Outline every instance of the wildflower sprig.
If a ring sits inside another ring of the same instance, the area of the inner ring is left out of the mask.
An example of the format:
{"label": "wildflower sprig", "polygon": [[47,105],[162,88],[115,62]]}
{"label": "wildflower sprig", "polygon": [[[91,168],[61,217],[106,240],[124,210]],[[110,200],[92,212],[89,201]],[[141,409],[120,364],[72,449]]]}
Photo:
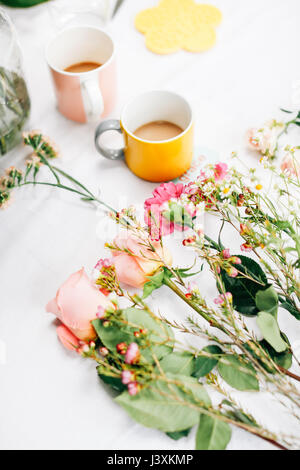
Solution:
{"label": "wildflower sprig", "polygon": [[[12,190],[18,188],[29,185],[40,186],[47,186],[53,188],[58,188],[78,195],[83,201],[90,202],[94,202],[101,205],[109,211],[114,213],[118,213],[103,201],[98,198],[85,186],[76,179],[61,169],[53,165],[51,161],[59,156],[58,150],[55,144],[46,136],[39,131],[33,131],[29,133],[24,133],[23,140],[25,145],[31,147],[33,153],[26,161],[26,170],[22,170],[13,168],[8,169],[0,179],[0,208],[5,208],[10,200],[12,194]],[[38,181],[37,177],[42,166],[47,167],[54,181],[50,182],[48,179],[45,181]]]}

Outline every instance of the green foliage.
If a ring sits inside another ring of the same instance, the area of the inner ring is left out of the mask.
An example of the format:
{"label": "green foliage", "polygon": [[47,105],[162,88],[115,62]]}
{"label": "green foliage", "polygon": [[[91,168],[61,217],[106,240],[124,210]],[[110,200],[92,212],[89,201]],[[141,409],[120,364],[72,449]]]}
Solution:
{"label": "green foliage", "polygon": [[223,408],[225,404],[230,409],[226,411],[226,416],[239,422],[248,425],[248,426],[259,427],[258,423],[256,421],[252,416],[248,415],[245,413],[234,404],[228,400],[226,399],[224,400],[223,400],[221,404],[222,408]]}
{"label": "green foliage", "polygon": [[153,275],[148,282],[144,284],[143,293],[143,299],[145,299],[150,295],[151,295],[153,291],[159,288],[163,285],[164,276],[165,276],[164,270],[162,270]]}
{"label": "green foliage", "polygon": [[259,310],[256,304],[256,296],[257,292],[263,289],[263,286],[268,287],[268,283],[266,275],[258,263],[248,257],[238,255],[242,262],[242,265],[234,265],[238,270],[246,275],[251,277],[259,282],[256,282],[245,278],[240,275],[235,278],[230,277],[223,269],[221,273],[222,278],[226,291],[231,293],[233,297],[233,307],[241,314],[249,316],[256,316]]}
{"label": "green foliage", "polygon": [[134,336],[134,332],[140,329],[146,329],[148,333],[148,337],[151,343],[167,343],[165,344],[155,344],[151,347],[141,349],[141,354],[143,359],[151,363],[153,362],[153,354],[155,354],[158,359],[160,359],[172,352],[173,348],[172,342],[174,337],[172,329],[150,315],[147,311],[136,308],[129,308],[124,310],[123,311],[123,318],[126,323],[121,329],[119,324],[115,325],[112,323],[109,327],[105,327],[105,323],[98,319],[93,321],[93,325],[102,343],[111,351],[116,351],[117,344],[124,342],[128,344],[132,342],[138,342],[138,339]]}
{"label": "green foliage", "polygon": [[[116,398],[116,402],[126,410],[132,419],[147,427],[158,429],[165,432],[172,432],[182,431],[192,427],[198,423],[200,412],[195,405],[194,409],[190,405],[200,401],[205,407],[210,406],[210,399],[204,387],[197,382],[197,380],[186,376],[167,373],[166,377],[170,382],[168,383],[164,380],[158,380],[154,382],[148,387],[143,389],[135,396],[130,396],[128,392],[124,392]],[[179,382],[184,385],[184,390],[180,386],[175,383]]]}
{"label": "green foliage", "polygon": [[10,7],[21,8],[26,8],[34,6],[48,1],[50,0],[1,0],[0,3],[1,3]]}
{"label": "green foliage", "polygon": [[[275,351],[275,349],[265,340],[264,340],[260,342],[261,345],[264,349],[270,356],[272,358],[276,365],[285,369],[290,369],[292,365],[292,359],[293,361],[292,353],[288,347],[285,351],[279,353]],[[290,345],[289,341],[287,337],[284,333],[281,332],[281,336],[284,342],[288,345]]]}
{"label": "green foliage", "polygon": [[210,357],[200,356],[196,358],[193,376],[199,379],[200,378],[205,376],[213,370],[217,365],[219,361],[219,355],[223,353],[222,352],[221,348],[215,345],[211,345],[204,348],[202,351],[207,352],[211,355],[216,355],[216,357]]}
{"label": "green foliage", "polygon": [[195,356],[187,352],[173,352],[162,359],[160,363],[160,367],[164,372],[189,376],[193,374],[195,366]]}
{"label": "green foliage", "polygon": [[232,432],[231,428],[228,424],[210,416],[203,414],[201,414],[198,428],[196,436],[196,450],[225,450],[227,446],[230,441]]}
{"label": "green foliage", "polygon": [[282,339],[280,330],[276,318],[268,312],[262,311],[258,313],[257,323],[264,338],[274,349],[277,353],[281,353],[287,349],[287,343]]}
{"label": "green foliage", "polygon": [[275,318],[277,317],[278,305],[278,296],[276,292],[272,286],[264,290],[261,290],[256,293],[256,295],[255,299],[256,305],[259,311],[263,311],[268,312],[274,316]]}
{"label": "green foliage", "polygon": [[300,312],[290,300],[280,297],[279,299],[280,301],[280,307],[284,308],[286,310],[290,313],[298,320],[300,320]]}
{"label": "green foliage", "polygon": [[227,362],[220,361],[218,365],[218,370],[220,374],[224,381],[234,388],[241,391],[245,391],[249,390],[258,391],[259,389],[259,384],[254,367],[251,364],[245,363],[237,357],[233,355],[227,355],[222,358]]}
{"label": "green foliage", "polygon": [[172,439],[176,441],[184,437],[187,437],[189,434],[191,430],[191,428],[185,430],[176,432],[167,432],[166,434]]}
{"label": "green foliage", "polygon": [[120,393],[121,393],[127,389],[127,387],[126,386],[122,384],[121,380],[119,378],[115,377],[108,376],[103,374],[103,369],[99,367],[97,370],[100,378],[104,383],[108,385],[114,390]]}

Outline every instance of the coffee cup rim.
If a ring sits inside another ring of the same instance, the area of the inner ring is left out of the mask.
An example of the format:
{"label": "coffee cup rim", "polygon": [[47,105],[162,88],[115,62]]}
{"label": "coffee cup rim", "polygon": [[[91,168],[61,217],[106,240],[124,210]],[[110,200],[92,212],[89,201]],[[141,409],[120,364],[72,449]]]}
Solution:
{"label": "coffee cup rim", "polygon": [[[77,77],[82,75],[87,76],[92,74],[107,67],[111,63],[115,56],[115,44],[110,34],[102,28],[86,24],[85,25],[69,26],[65,28],[49,40],[45,48],[45,53],[46,61],[49,67],[53,70],[60,74],[68,76]],[[90,71],[84,72],[68,72],[59,68],[55,66],[50,62],[48,54],[49,54],[49,49],[52,44],[58,37],[63,35],[66,31],[75,30],[78,29],[88,29],[95,30],[99,31],[103,33],[110,39],[112,46],[112,53],[109,59],[105,63],[94,69]]]}
{"label": "coffee cup rim", "polygon": [[[121,114],[121,125],[127,134],[131,136],[134,139],[144,143],[153,144],[160,144],[169,143],[178,139],[179,139],[189,131],[193,124],[194,119],[193,118],[193,111],[191,106],[187,99],[178,93],[172,91],[160,89],[153,89],[155,90],[150,90],[140,94],[131,99],[123,108]],[[190,119],[189,123],[186,127],[181,133],[176,136],[169,139],[156,141],[143,139],[137,136],[128,129],[125,123],[124,119],[124,115],[128,107],[132,105],[132,104],[137,98],[141,98],[145,95],[149,94],[154,92],[163,93],[179,97],[185,102],[188,107],[190,111]]]}

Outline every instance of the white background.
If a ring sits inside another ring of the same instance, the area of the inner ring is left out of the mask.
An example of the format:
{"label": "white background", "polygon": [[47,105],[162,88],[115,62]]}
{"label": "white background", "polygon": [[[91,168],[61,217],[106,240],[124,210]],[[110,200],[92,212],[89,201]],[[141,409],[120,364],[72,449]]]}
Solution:
{"label": "white background", "polygon": [[[28,189],[15,193],[15,203],[0,215],[0,446],[4,449],[157,449],[194,448],[193,435],[176,443],[157,431],[143,428],[133,422],[113,401],[105,387],[99,384],[94,364],[65,351],[57,340],[52,316],[45,313],[45,305],[68,275],[83,265],[90,269],[104,252],[103,221],[93,208],[56,191]],[[134,95],[145,90],[161,88],[173,90],[182,94],[192,103],[195,112],[197,144],[216,150],[224,160],[234,149],[245,153],[244,136],[246,129],[277,115],[279,107],[299,106],[300,71],[299,66],[300,20],[300,0],[216,0],[210,2],[221,8],[225,19],[218,29],[218,41],[215,48],[204,54],[181,52],[168,56],[155,56],[144,47],[144,38],[133,27],[134,16],[140,9],[157,4],[155,0],[127,0],[109,28],[116,42],[119,74],[119,105],[112,117],[118,117],[121,107]],[[123,162],[109,162],[96,153],[93,142],[94,126],[76,124],[65,119],[56,110],[53,91],[43,54],[45,44],[53,32],[53,21],[49,18],[48,4],[25,11],[9,11],[17,26],[23,52],[25,69],[32,101],[31,128],[38,128],[53,138],[61,148],[62,158],[60,164],[96,191],[101,188],[102,197],[114,204],[142,203],[156,185],[141,181],[131,174]],[[291,433],[297,430],[287,417],[275,412],[270,398],[248,393],[238,395],[241,401],[272,429]],[[154,304],[167,314],[183,319],[187,312],[182,303],[168,297],[166,291],[154,294]],[[270,449],[269,445],[235,428],[229,449]],[[285,313],[279,319],[294,345],[300,333],[299,324]],[[0,160],[0,168],[21,163],[26,153],[25,149],[19,148]],[[214,288],[204,277],[200,280],[204,294],[215,295]],[[250,156],[255,164],[258,157]]]}

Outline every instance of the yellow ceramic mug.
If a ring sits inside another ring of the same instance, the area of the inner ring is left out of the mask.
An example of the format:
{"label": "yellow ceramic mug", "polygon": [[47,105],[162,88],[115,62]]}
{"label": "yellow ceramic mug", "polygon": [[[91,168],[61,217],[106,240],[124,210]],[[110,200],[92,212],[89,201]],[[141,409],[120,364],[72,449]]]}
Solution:
{"label": "yellow ceramic mug", "polygon": [[[96,130],[95,141],[97,149],[104,157],[114,160],[124,158],[130,170],[139,177],[152,182],[159,182],[171,180],[180,176],[190,168],[193,156],[193,120],[191,107],[184,98],[172,92],[166,91],[151,91],[138,96],[125,106],[121,115],[121,120],[110,120],[102,122]],[[153,141],[145,140],[135,135],[135,131],[142,126],[155,121],[166,121],[178,125],[184,131],[175,137],[167,140]],[[108,149],[99,142],[99,138],[105,131],[116,130],[124,135],[125,143],[124,149]]]}

